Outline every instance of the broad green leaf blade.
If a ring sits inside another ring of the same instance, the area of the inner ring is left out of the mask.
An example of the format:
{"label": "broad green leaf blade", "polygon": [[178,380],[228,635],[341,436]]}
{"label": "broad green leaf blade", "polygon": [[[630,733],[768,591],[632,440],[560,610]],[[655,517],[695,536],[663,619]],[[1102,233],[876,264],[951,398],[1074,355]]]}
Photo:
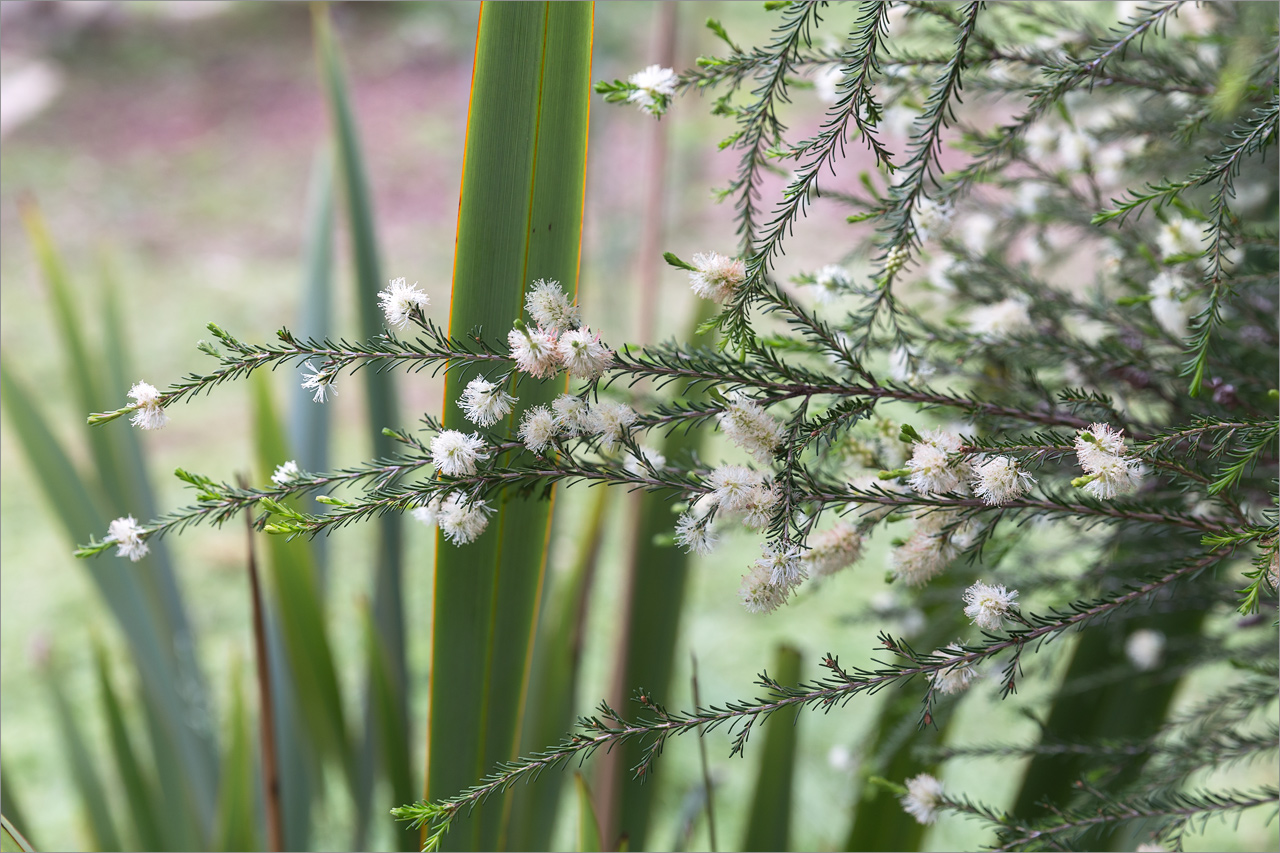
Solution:
{"label": "broad green leaf blade", "polygon": [[251,737],[251,727],[243,696],[241,669],[238,661],[232,666],[229,691],[231,695],[229,727],[219,794],[215,849],[229,851],[262,850],[256,813],[256,799],[260,790],[255,772],[254,747]]}
{"label": "broad green leaf blade", "polygon": [[[141,680],[154,712],[150,734],[157,742],[156,751],[178,768],[164,794],[174,797],[173,813],[188,814],[183,830],[203,838],[211,823],[217,766],[211,738],[200,728],[200,720],[211,712],[193,688],[199,688],[192,673],[176,672],[169,651],[173,644],[173,635],[166,636],[158,625],[135,565],[109,555],[82,563],[128,641]],[[94,532],[100,535],[106,530],[107,519],[94,500],[95,487],[81,478],[29,393],[5,367],[5,359],[0,359],[0,400],[46,499],[68,534],[68,549]]]}
{"label": "broad green leaf blade", "polygon": [[[348,749],[347,730],[340,691],[315,572],[310,553],[304,541],[288,541],[278,536],[267,536],[266,541],[266,576],[272,599],[272,608],[278,616],[300,709],[314,748],[322,755],[337,761],[346,773],[354,796],[353,758]],[[290,458],[270,392],[269,379],[263,375],[256,375],[253,384],[254,417],[257,466],[263,477]]]}
{"label": "broad green leaf blade", "polygon": [[[580,3],[488,3],[481,7],[462,183],[450,324],[453,336],[480,332],[497,343],[521,312],[525,288],[536,278],[556,279],[570,296],[576,293],[584,186],[593,7]],[[532,497],[499,496],[488,531],[472,544],[459,548],[437,538],[428,741],[427,798],[443,798],[475,782],[498,762],[516,757],[524,712],[534,620],[544,571],[550,502]],[[495,849],[505,846],[507,801],[490,803],[456,826],[444,843],[468,848]],[[444,426],[473,431],[455,402],[461,389],[478,371],[461,369],[446,378]],[[563,380],[519,386],[522,408],[552,399],[564,387]],[[520,414],[519,409],[493,430],[507,433]]]}
{"label": "broad green leaf blade", "polygon": [[[393,799],[397,803],[408,802],[416,798],[416,789],[410,764],[411,746],[402,735],[408,730],[407,721],[397,718],[400,710],[392,677],[390,657],[368,607],[363,606],[362,611],[367,668],[369,674],[373,713],[379,718],[378,724],[370,729],[379,733],[379,758],[389,777]],[[419,848],[417,831],[406,825],[397,823],[395,829],[399,849],[415,850]]]}
{"label": "broad green leaf blade", "polygon": [[578,805],[578,818],[575,849],[584,853],[597,853],[602,850],[600,830],[593,803],[590,789],[581,772],[575,772],[574,776]]}
{"label": "broad green leaf blade", "polygon": [[[356,279],[356,309],[361,335],[367,339],[382,333],[382,316],[378,308],[377,293],[385,285],[379,263],[371,199],[356,126],[338,50],[329,19],[327,6],[313,5],[313,19],[320,71],[334,126],[339,183],[343,190]],[[379,533],[374,600],[375,619],[389,655],[400,710],[396,718],[409,719],[402,585],[403,563],[401,519],[389,513],[377,519]],[[386,457],[394,451],[392,440],[382,434],[382,428],[397,426],[398,414],[391,374],[368,369],[364,375],[373,453],[376,458]],[[366,727],[360,752],[355,845],[360,847],[369,816],[368,792],[372,789],[373,766],[371,760],[379,734]],[[365,687],[365,718],[371,725],[378,717],[372,713],[372,687]]]}
{"label": "broad green leaf blade", "polygon": [[[624,617],[629,628],[618,657],[622,664],[617,675],[619,688],[614,695],[628,700],[636,689],[645,688],[661,702],[669,701],[678,639],[690,561],[687,554],[677,546],[657,544],[668,540],[676,520],[670,508],[679,495],[657,492],[641,494],[634,522],[637,528],[634,551],[629,557],[628,575],[631,579],[631,613]],[[644,746],[637,741],[621,745],[618,758],[606,768],[615,775],[614,784],[621,797],[615,812],[619,825],[605,828],[606,837],[626,834],[635,850],[646,849],[654,796],[657,786],[652,779],[644,783],[631,779],[629,770],[641,761]],[[649,439],[666,458],[678,463],[698,453],[703,445],[703,431],[674,431],[659,442]],[[700,299],[686,337],[693,338],[695,330],[714,314],[714,303]]]}
{"label": "broad green leaf blade", "polygon": [[33,850],[37,847],[31,839],[31,829],[24,810],[19,802],[13,776],[5,766],[3,759],[0,759],[0,821],[10,834],[11,841],[16,845],[13,850]]}
{"label": "broad green leaf blade", "polygon": [[111,813],[106,788],[63,689],[60,672],[49,670],[46,678],[54,708],[59,734],[69,762],[73,780],[87,817],[88,828],[96,848],[102,850],[123,850]]}
{"label": "broad green leaf blade", "polygon": [[35,849],[28,839],[17,829],[7,815],[0,813],[0,851],[11,851],[29,853]]}
{"label": "broad green leaf blade", "polygon": [[[586,630],[587,600],[592,577],[596,572],[608,511],[616,491],[609,489],[596,490],[593,506],[579,539],[582,544],[571,570],[565,574],[543,595],[532,656],[533,661],[527,703],[528,711],[522,730],[520,754],[529,755],[557,742],[573,727],[579,670]],[[522,850],[549,850],[559,805],[563,779],[562,773],[546,773],[535,784],[517,787],[511,791],[511,847]]]}
{"label": "broad green leaf blade", "polygon": [[127,727],[119,698],[112,680],[106,652],[100,643],[96,643],[94,648],[96,669],[109,738],[115,759],[116,768],[126,796],[134,837],[140,849],[155,850],[164,849],[166,845],[159,827],[159,818],[163,808],[156,792],[154,781],[148,777],[139,760]]}
{"label": "broad green leaf blade", "polygon": [[[296,331],[298,335],[323,339],[333,334],[333,198],[334,166],[332,152],[326,147],[316,153],[308,189],[304,230],[302,308]],[[298,384],[294,389],[289,411],[289,438],[301,469],[309,471],[329,471],[330,407],[314,404],[308,391]],[[322,597],[325,588],[326,570],[325,566],[326,538],[318,537],[311,545],[321,583]],[[313,512],[320,506],[310,499],[303,505]]]}
{"label": "broad green leaf blade", "polygon": [[[791,820],[798,722],[796,712],[789,709],[773,715],[762,723],[764,743],[749,814],[749,819],[741,849],[748,851],[787,850]],[[774,679],[783,685],[797,685],[800,681],[801,657],[795,648],[781,645],[776,651]]]}

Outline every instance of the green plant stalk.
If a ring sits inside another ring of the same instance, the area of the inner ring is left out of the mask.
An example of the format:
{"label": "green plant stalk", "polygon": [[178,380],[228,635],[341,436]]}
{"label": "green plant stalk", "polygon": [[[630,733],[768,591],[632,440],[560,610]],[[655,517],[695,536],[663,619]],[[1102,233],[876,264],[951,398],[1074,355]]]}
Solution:
{"label": "green plant stalk", "polygon": [[[584,192],[593,8],[581,3],[487,3],[481,6],[469,112],[449,329],[452,335],[481,334],[500,341],[522,311],[525,290],[534,278],[556,279],[570,296],[576,295]],[[428,729],[427,799],[440,799],[465,788],[499,762],[517,756],[526,699],[534,623],[542,586],[551,503],[536,497],[502,495],[486,533],[462,550],[437,537]],[[446,843],[481,849],[505,847],[508,802],[483,806],[446,838]],[[445,382],[444,427],[473,432],[455,402],[462,387],[478,372],[475,368],[450,372]],[[522,407],[494,429],[508,432],[523,408],[553,399],[564,387],[562,380],[540,384],[524,383],[518,389]]]}
{"label": "green plant stalk", "polygon": [[[798,719],[792,711],[772,716],[763,723],[765,734],[763,748],[753,793],[747,826],[740,849],[746,851],[787,850],[792,814],[793,788],[798,727]],[[775,655],[775,678],[784,685],[799,684],[801,679],[801,655],[794,647],[778,646]]]}
{"label": "green plant stalk", "polygon": [[261,849],[255,806],[260,788],[254,770],[254,753],[249,721],[241,684],[241,666],[238,660],[232,666],[230,676],[230,691],[231,697],[229,727],[218,801],[218,817],[214,849],[230,851],[248,851]]}
{"label": "green plant stalk", "polygon": [[94,642],[94,657],[103,709],[116,766],[127,800],[135,842],[140,849],[157,850],[166,847],[158,820],[161,803],[156,793],[154,780],[149,779],[138,758],[126,725],[121,704],[111,677],[106,651],[101,643]]}
{"label": "green plant stalk", "polygon": [[[383,332],[383,318],[377,303],[377,294],[384,286],[376,238],[372,201],[355,121],[339,53],[326,5],[313,5],[313,21],[320,71],[334,126],[338,179],[343,191],[356,281],[356,312],[360,334],[368,340]],[[366,725],[357,759],[358,783],[353,790],[357,808],[353,846],[362,847],[367,824],[379,734],[374,728],[381,719],[409,721],[409,714],[403,602],[403,549],[401,520],[397,514],[385,514],[378,519],[376,575],[373,603],[374,617],[389,657],[397,712],[385,718],[375,714],[372,675],[367,673],[364,700]],[[378,371],[366,371],[364,375],[373,457],[388,457],[394,450],[393,440],[383,434],[383,428],[398,426],[398,414],[392,376]],[[409,743],[407,729],[397,737]],[[387,771],[392,778],[402,777],[403,773]]]}

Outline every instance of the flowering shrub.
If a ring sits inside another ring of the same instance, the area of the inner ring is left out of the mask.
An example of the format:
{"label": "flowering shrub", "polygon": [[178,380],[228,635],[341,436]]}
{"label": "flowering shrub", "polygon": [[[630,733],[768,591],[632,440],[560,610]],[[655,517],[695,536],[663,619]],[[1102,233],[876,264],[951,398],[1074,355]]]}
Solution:
{"label": "flowering shrub", "polygon": [[[1276,457],[1276,181],[1263,156],[1277,141],[1275,19],[1241,4],[1122,6],[1118,22],[1102,27],[1070,4],[863,3],[851,32],[817,48],[822,3],[782,3],[772,42],[743,51],[712,21],[731,51],[679,74],[654,66],[597,90],[660,118],[681,94],[724,90],[712,109],[737,125],[721,146],[739,154],[739,170],[722,195],[736,206],[739,250],[666,259],[688,272],[690,290],[720,308],[701,341],[634,349],[603,342],[554,280],[530,280],[523,315],[499,336],[452,337],[422,315],[427,296],[398,278],[380,295],[388,331],[364,344],[301,339],[282,329],[275,344],[253,345],[214,325],[216,368],[160,390],[139,382],[127,407],[93,417],[99,423],[127,414],[143,429],[162,427],[173,403],[264,367],[305,363],[317,404],[331,396],[336,377],[360,368],[480,367],[459,401],[475,433],[447,430],[428,414],[425,434],[391,430],[401,454],[328,474],[281,469],[263,488],[240,488],[182,472],[199,496],[195,505],[142,525],[125,518],[79,553],[145,554],[147,538],[258,506],[267,533],[310,536],[384,513],[408,513],[461,547],[485,534],[492,502],[505,491],[586,482],[663,492],[679,499],[673,540],[723,571],[741,571],[741,606],[764,619],[806,587],[861,564],[869,537],[891,537],[887,580],[937,615],[923,647],[885,630],[880,651],[894,660],[850,668],[827,654],[822,680],[787,686],[761,675],[767,698],[675,714],[644,696],[644,715],[632,720],[607,705],[548,751],[508,764],[450,800],[402,807],[401,817],[430,824],[435,845],[460,811],[548,767],[631,738],[651,739],[641,776],[670,736],[729,723],[740,753],[756,719],[788,706],[827,708],[892,685],[912,683],[927,727],[947,702],[990,673],[1008,698],[1024,676],[1024,655],[1052,653],[1067,632],[1128,636],[1111,665],[1142,673],[1169,667],[1165,681],[1230,658],[1252,661],[1217,697],[1163,723],[1171,694],[1151,692],[1152,717],[1127,744],[1073,742],[1082,787],[1051,803],[998,807],[949,793],[932,774],[881,782],[922,825],[955,811],[989,822],[1002,849],[1088,847],[1119,827],[1176,845],[1195,819],[1275,805],[1275,787],[1206,790],[1183,785],[1192,772],[1275,755],[1275,725],[1259,735],[1257,715],[1274,696],[1276,663],[1273,615],[1277,580]],[[773,274],[786,238],[819,197],[846,206],[850,243],[785,282]],[[665,459],[642,444],[647,433],[692,427],[720,431],[737,449],[725,460]],[[778,108],[813,87],[827,109],[811,137],[787,138]],[[500,430],[524,388],[565,372],[577,387]],[[748,566],[722,566],[715,548],[728,536],[757,537],[761,556]],[[331,512],[315,515],[287,508],[283,497],[362,484],[352,497],[326,496]],[[850,189],[835,178],[851,146],[862,146],[877,169]],[[672,396],[643,406],[625,390],[642,378],[664,385]],[[1199,751],[1177,745],[1208,724],[1231,735]],[[771,172],[788,176],[780,198],[766,211],[761,190]],[[1041,756],[1037,746],[1001,745],[990,754]],[[1240,59],[1260,26],[1269,46]],[[1072,543],[1049,553],[1036,545],[1038,536]],[[1044,743],[1062,744],[1050,720]],[[944,168],[944,147],[962,152]]]}

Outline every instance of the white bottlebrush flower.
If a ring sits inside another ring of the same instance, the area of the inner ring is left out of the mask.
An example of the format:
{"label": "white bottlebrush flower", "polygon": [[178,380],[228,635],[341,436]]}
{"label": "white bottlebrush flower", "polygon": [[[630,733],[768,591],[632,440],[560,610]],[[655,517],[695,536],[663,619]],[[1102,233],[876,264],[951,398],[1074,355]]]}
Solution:
{"label": "white bottlebrush flower", "polygon": [[476,540],[487,528],[492,510],[486,502],[477,500],[468,502],[456,495],[452,495],[442,503],[436,522],[445,538],[455,545],[467,544]]}
{"label": "white bottlebrush flower", "polygon": [[1162,329],[1175,338],[1186,337],[1189,321],[1196,307],[1185,298],[1189,290],[1186,280],[1181,274],[1172,270],[1164,270],[1157,275],[1149,282],[1148,291],[1152,298],[1148,305],[1157,323]]}
{"label": "white bottlebrush flower", "polygon": [[766,614],[774,611],[785,602],[790,592],[789,588],[776,585],[771,580],[771,570],[760,565],[758,560],[743,577],[739,589],[739,597],[744,607],[749,613]]}
{"label": "white bottlebrush flower", "polygon": [[525,299],[525,306],[530,316],[537,325],[555,335],[577,328],[582,325],[578,307],[572,304],[562,289],[558,281],[539,279],[534,282]]}
{"label": "white bottlebrush flower", "polygon": [[820,101],[828,105],[835,104],[841,95],[838,88],[844,77],[843,66],[836,64],[822,66],[815,75],[813,80],[816,94]]}
{"label": "white bottlebrush flower", "polygon": [[994,304],[977,306],[969,310],[966,319],[969,330],[981,339],[988,341],[995,341],[1032,331],[1032,322],[1028,312],[1026,303],[1019,299],[1011,298]]}
{"label": "white bottlebrush flower", "polygon": [[675,93],[678,77],[672,68],[664,68],[655,64],[647,67],[631,75],[628,81],[634,88],[627,97],[628,102],[636,104],[640,110],[655,116],[661,116],[666,110],[671,98]]}
{"label": "white bottlebrush flower", "polygon": [[559,356],[565,367],[574,378],[589,380],[598,379],[611,365],[614,353],[600,341],[600,334],[592,334],[589,328],[569,330],[561,334],[558,344]]}
{"label": "white bottlebrush flower", "polygon": [[997,228],[996,220],[987,214],[979,213],[974,213],[964,217],[959,224],[959,231],[963,242],[970,255],[981,256],[985,255],[990,247],[991,239]]}
{"label": "white bottlebrush flower", "polygon": [[830,576],[856,563],[861,557],[863,550],[863,538],[857,527],[847,522],[841,521],[835,526],[814,537],[810,542],[810,548],[805,554],[803,559],[809,574],[816,578]]}
{"label": "white bottlebrush flower", "polygon": [[[919,359],[918,355],[914,353],[905,346],[898,346],[890,353],[889,360],[890,377],[895,381],[914,385],[926,379],[935,373],[935,367]],[[911,366],[914,357],[916,366]]]}
{"label": "white bottlebrush flower", "polygon": [[1202,223],[1175,215],[1162,225],[1157,233],[1156,241],[1164,259],[1185,255],[1199,255],[1206,250],[1208,240],[1204,232]]}
{"label": "white bottlebrush flower", "polygon": [[953,206],[950,202],[940,203],[921,195],[917,200],[914,221],[917,234],[922,242],[932,238],[942,236],[950,225],[954,210]]}
{"label": "white bottlebrush flower", "polygon": [[812,289],[817,301],[824,304],[831,303],[846,293],[850,285],[850,279],[845,269],[836,265],[825,265],[815,275],[815,279]]}
{"label": "white bottlebrush flower", "polygon": [[475,475],[477,468],[477,461],[488,459],[489,455],[485,450],[485,442],[476,434],[467,435],[457,430],[444,430],[431,441],[432,460],[439,473],[455,477]]}
{"label": "white bottlebrush flower", "polygon": [[510,413],[517,398],[507,393],[502,384],[491,382],[482,377],[475,377],[467,384],[459,401],[459,405],[468,420],[480,426],[487,427],[496,423]]}
{"label": "white bottlebrush flower", "polygon": [[679,517],[676,524],[675,540],[686,552],[705,556],[713,550],[718,541],[718,537],[709,524],[692,512],[686,512]]}
{"label": "white bottlebrush flower", "polygon": [[635,422],[637,415],[627,404],[616,401],[606,400],[588,410],[589,433],[599,436],[599,447],[609,453],[615,449],[630,426]]}
{"label": "white bottlebrush flower", "polygon": [[952,456],[962,448],[960,438],[942,429],[928,431],[921,437],[925,440],[914,443],[912,456],[904,467],[910,471],[909,482],[916,491],[922,494],[944,493],[954,491],[961,483],[968,473],[969,466],[966,460]]}
{"label": "white bottlebrush flower", "polygon": [[640,457],[629,454],[623,465],[629,473],[639,476],[647,475],[650,469],[661,470],[666,464],[666,457],[660,452],[650,447],[639,446]]}
{"label": "white bottlebrush flower", "polygon": [[1015,208],[1025,216],[1034,216],[1038,211],[1042,201],[1049,195],[1049,189],[1045,184],[1031,180],[1023,180],[1018,186],[1015,196]]}
{"label": "white bottlebrush flower", "polygon": [[1044,122],[1039,122],[1028,128],[1023,137],[1029,154],[1042,165],[1058,151],[1058,143],[1060,131]]}
{"label": "white bottlebrush flower", "polygon": [[790,590],[801,584],[809,576],[803,563],[800,550],[797,546],[779,543],[766,542],[761,545],[761,557],[756,560],[754,567],[766,570],[773,585]]}
{"label": "white bottlebrush flower", "polygon": [[1099,463],[1087,483],[1083,484],[1083,491],[1100,500],[1110,500],[1117,496],[1130,493],[1137,489],[1141,481],[1141,470],[1132,460],[1117,456],[1112,456]]}
{"label": "white bottlebrush flower", "polygon": [[1076,172],[1081,171],[1097,147],[1096,141],[1087,133],[1077,130],[1066,130],[1059,136],[1058,150],[1064,166],[1071,171]]}
{"label": "white bottlebrush flower", "polygon": [[329,369],[316,370],[310,361],[306,361],[305,367],[312,372],[305,376],[301,388],[306,389],[314,389],[313,402],[322,403],[326,402],[330,396],[337,396],[337,391],[334,385],[335,374]]}
{"label": "white bottlebrush flower", "polygon": [[1150,629],[1138,629],[1128,636],[1125,643],[1125,655],[1136,669],[1143,672],[1150,671],[1158,667],[1162,661],[1166,638],[1162,632]]}
{"label": "white bottlebrush flower", "polygon": [[1086,430],[1078,431],[1075,444],[1078,461],[1087,476],[1075,482],[1089,494],[1101,500],[1108,500],[1136,489],[1140,483],[1142,473],[1135,461],[1126,457],[1127,450],[1124,444],[1123,431],[1114,430],[1106,424],[1094,423]]}
{"label": "white bottlebrush flower", "polygon": [[750,508],[756,489],[764,485],[764,477],[758,472],[744,466],[734,465],[724,465],[713,470],[706,481],[712,490],[711,495],[720,508],[727,512],[743,512]]}
{"label": "white bottlebrush flower", "polygon": [[142,538],[143,529],[131,515],[111,521],[108,528],[108,534],[105,541],[115,543],[117,547],[116,556],[127,557],[134,562],[141,560],[149,551],[149,546]]}
{"label": "white bottlebrush flower", "polygon": [[691,263],[695,269],[689,273],[691,288],[696,295],[720,303],[728,301],[744,283],[746,275],[745,263],[740,259],[725,256],[715,252],[694,254]]}
{"label": "white bottlebrush flower", "polygon": [[941,535],[918,528],[905,543],[892,549],[890,553],[890,568],[894,579],[902,581],[912,586],[922,586],[945,569],[955,554]]}
{"label": "white bottlebrush flower", "polygon": [[1008,457],[998,456],[982,463],[974,472],[975,477],[973,487],[974,494],[982,499],[989,506],[1000,506],[1020,497],[1028,491],[1035,483],[1035,479],[1028,473],[1020,469],[1016,461]]}
{"label": "white bottlebrush flower", "polygon": [[743,524],[750,529],[757,530],[765,528],[771,521],[776,507],[780,499],[778,492],[771,484],[761,484],[752,488],[743,501],[740,509]]}
{"label": "white bottlebrush flower", "polygon": [[748,451],[759,464],[766,465],[772,461],[775,450],[782,441],[785,434],[784,426],[758,404],[739,392],[730,394],[729,406],[717,416],[720,427],[736,445]]}
{"label": "white bottlebrush flower", "polygon": [[410,513],[413,518],[419,522],[429,527],[437,525],[442,506],[442,502],[441,498],[437,497],[428,502],[427,504],[414,508]]}
{"label": "white bottlebrush flower", "polygon": [[937,820],[941,798],[943,794],[943,785],[938,779],[927,773],[922,773],[906,781],[907,794],[901,797],[903,809],[921,824],[926,825],[933,824]]}
{"label": "white bottlebrush flower", "polygon": [[526,327],[509,330],[507,340],[517,369],[538,378],[546,378],[555,374],[562,366],[557,336],[541,328],[532,329]]}
{"label": "white bottlebrush flower", "polygon": [[417,289],[416,284],[408,285],[404,277],[390,280],[388,287],[378,293],[378,299],[389,326],[403,328],[409,323],[415,313],[421,313],[430,304],[429,295]]}
{"label": "white bottlebrush flower", "polygon": [[270,479],[277,487],[283,487],[296,480],[301,477],[301,471],[296,460],[289,460],[275,468],[275,470]]}
{"label": "white bottlebrush flower", "polygon": [[536,406],[527,410],[522,418],[518,433],[520,439],[524,446],[533,453],[540,454],[551,444],[557,432],[555,417],[550,409],[545,406]]}
{"label": "white bottlebrush flower", "polygon": [[135,401],[134,413],[130,420],[133,425],[145,430],[152,430],[161,428],[167,424],[169,418],[160,404],[161,393],[156,388],[148,383],[140,381],[132,386],[127,395]]}
{"label": "white bottlebrush flower", "polygon": [[984,630],[995,631],[1002,627],[1004,619],[1016,605],[1019,594],[1017,590],[1008,591],[1004,585],[989,585],[979,580],[967,589],[962,597],[966,605],[964,613],[973,623]]}
{"label": "white bottlebrush flower", "polygon": [[[938,691],[948,695],[952,695],[960,693],[967,689],[978,674],[970,662],[965,661],[944,667],[930,674],[930,680]],[[958,643],[939,650],[934,654],[948,658],[960,658],[966,654]]]}
{"label": "white bottlebrush flower", "polygon": [[590,407],[586,400],[577,396],[563,393],[552,402],[552,408],[555,427],[560,434],[567,437],[577,436],[590,431]]}

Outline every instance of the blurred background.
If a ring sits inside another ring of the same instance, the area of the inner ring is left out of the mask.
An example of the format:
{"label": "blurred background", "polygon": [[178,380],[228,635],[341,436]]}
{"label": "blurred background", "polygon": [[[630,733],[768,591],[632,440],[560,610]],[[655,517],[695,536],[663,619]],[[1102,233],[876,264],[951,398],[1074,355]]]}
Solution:
{"label": "blurred background", "polygon": [[[92,352],[103,346],[98,330],[108,281],[117,292],[133,370],[128,379],[163,386],[210,363],[195,347],[210,320],[246,340],[266,340],[304,315],[303,262],[308,195],[317,156],[331,136],[306,4],[205,2],[7,2],[0,4],[0,307],[4,365],[34,395],[78,467],[91,464],[52,299],[20,217],[20,206],[37,204],[68,273]],[[94,644],[104,647],[121,687],[135,678],[124,639],[90,580],[90,572],[129,572],[115,557],[80,563],[7,419],[0,434],[0,717],[5,796],[19,800],[34,842],[46,849],[83,849],[93,841],[48,687],[55,680],[75,713],[92,757],[106,768],[109,736],[100,708]],[[445,325],[478,3],[332,3],[372,190],[384,275],[415,281],[433,297],[428,316]],[[655,121],[630,107],[592,102],[580,299],[586,321],[613,345],[682,336],[694,309],[685,274],[658,262],[660,252],[736,251],[731,208],[712,204],[712,190],[732,176],[737,155],[715,149],[731,127],[691,96],[660,122],[668,153],[655,160]],[[764,620],[744,613],[735,596],[741,571],[758,553],[754,538],[743,534],[694,567],[677,652],[677,691],[661,699],[671,708],[691,705],[690,654],[696,654],[703,703],[748,697],[780,641],[799,648],[807,678],[827,650],[861,662],[874,644],[875,625],[851,623],[883,589],[884,541],[875,541],[862,565]],[[222,530],[199,528],[168,540],[214,703],[205,726],[226,730],[228,683],[243,682],[251,705],[252,639],[243,529],[235,523]],[[593,79],[623,78],[671,50],[677,70],[721,48],[701,24],[719,17],[741,44],[760,43],[770,23],[755,4],[698,2],[675,4],[612,2],[597,4]],[[165,430],[141,435],[160,509],[183,505],[189,494],[167,473],[180,466],[224,481],[255,470],[248,383],[235,383],[175,409]],[[854,792],[857,745],[878,697],[865,697],[835,713],[802,718],[792,845],[798,849],[840,849]],[[329,538],[326,609],[343,696],[358,694],[363,663],[359,608],[372,594],[373,529],[351,527]],[[433,531],[409,526],[404,584],[414,770],[423,764]],[[615,501],[594,586],[576,711],[586,712],[608,693],[625,504]],[[686,826],[699,777],[696,743],[690,739],[667,750],[654,781],[661,820],[649,843],[656,847],[707,847],[705,825]],[[779,267],[779,277],[843,260],[854,242],[842,210],[819,200]],[[756,755],[730,760],[724,734],[707,737],[721,833],[736,837],[745,814]],[[332,465],[352,465],[370,454],[359,382],[345,382],[333,404]],[[982,701],[959,706],[951,739],[988,741],[1036,731],[1016,710]],[[589,499],[569,489],[558,502],[549,573],[565,572],[575,553]],[[1017,775],[981,761],[955,762],[956,784],[998,804],[1016,789]],[[316,846],[343,847],[351,808],[336,782],[326,788],[314,814]],[[347,240],[335,234],[335,333],[356,334]],[[442,381],[419,374],[396,379],[406,427],[419,411],[439,412]],[[666,188],[658,253],[642,253],[649,187],[659,174]],[[950,819],[931,830],[931,849],[974,848],[983,840],[976,826]],[[271,384],[282,410],[311,404],[291,373],[280,371]],[[804,136],[821,114],[815,93],[799,91],[794,133]],[[1265,846],[1266,831],[1251,824],[1237,840],[1240,850]],[[1053,685],[1029,680],[1018,701],[1032,703]],[[833,33],[857,14],[851,5],[830,11]],[[833,187],[856,182],[858,151]],[[126,386],[101,389],[114,406],[125,402]],[[380,824],[369,843],[385,848],[394,841]],[[80,543],[105,530],[82,530]]]}

